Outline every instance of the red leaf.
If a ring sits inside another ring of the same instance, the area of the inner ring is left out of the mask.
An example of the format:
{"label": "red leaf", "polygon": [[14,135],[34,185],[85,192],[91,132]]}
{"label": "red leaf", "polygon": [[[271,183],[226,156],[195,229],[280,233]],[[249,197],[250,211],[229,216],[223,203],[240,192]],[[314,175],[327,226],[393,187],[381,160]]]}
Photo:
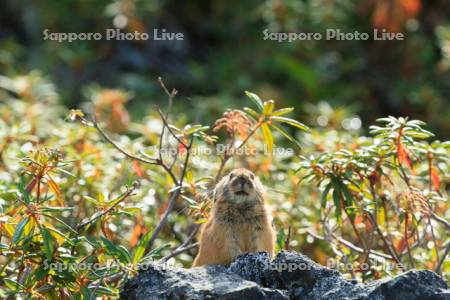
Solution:
{"label": "red leaf", "polygon": [[437,168],[431,167],[431,179],[433,186],[436,191],[439,191],[440,184],[440,180],[439,175],[436,169]]}
{"label": "red leaf", "polygon": [[397,153],[398,159],[400,164],[406,163],[411,170],[412,168],[412,163],[410,158],[407,152],[403,146],[401,142],[400,141],[397,145]]}
{"label": "red leaf", "polygon": [[186,151],[186,146],[184,144],[180,143],[179,142],[178,150],[180,154],[184,154]]}
{"label": "red leaf", "polygon": [[29,183],[28,183],[25,189],[26,192],[31,193],[31,192],[34,188],[37,182],[36,178],[35,178]]}
{"label": "red leaf", "polygon": [[407,245],[406,246],[407,241],[404,237],[402,238],[400,239],[402,240],[397,241],[396,246],[395,244],[395,248],[398,254],[399,253],[400,253],[404,251]]}
{"label": "red leaf", "polygon": [[141,216],[137,216],[136,219],[136,223],[132,231],[132,233],[130,239],[130,246],[132,247],[136,246],[139,241],[139,239],[142,235],[144,231],[145,228],[143,226],[143,221]]}
{"label": "red leaf", "polygon": [[139,177],[143,177],[143,172],[138,163],[135,159],[133,162],[133,169]]}

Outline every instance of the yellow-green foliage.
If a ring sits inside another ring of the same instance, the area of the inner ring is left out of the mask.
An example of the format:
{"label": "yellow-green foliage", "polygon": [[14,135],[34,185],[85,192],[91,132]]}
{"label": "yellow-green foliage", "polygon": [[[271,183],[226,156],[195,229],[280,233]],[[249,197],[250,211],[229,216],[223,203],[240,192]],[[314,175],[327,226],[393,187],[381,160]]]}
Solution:
{"label": "yellow-green foliage", "polygon": [[[450,265],[444,258],[445,249],[449,244],[449,206],[446,188],[448,178],[449,142],[433,141],[423,122],[401,118],[384,118],[371,128],[371,136],[361,136],[359,130],[344,130],[340,125],[348,116],[323,104],[313,108],[308,117],[320,118],[319,127],[309,128],[288,115],[293,109],[276,107],[276,101],[262,101],[257,95],[247,92],[243,97],[248,108],[237,109],[225,108],[215,124],[198,124],[194,112],[167,114],[167,108],[150,109],[143,120],[131,120],[125,105],[131,95],[119,90],[92,90],[90,111],[73,110],[69,112],[60,105],[55,87],[38,73],[33,72],[27,75],[13,78],[0,77],[0,297],[11,295],[57,299],[71,295],[76,299],[88,298],[92,295],[117,297],[120,285],[137,271],[139,264],[170,255],[181,246],[191,246],[196,242],[188,238],[199,224],[206,220],[209,208],[208,193],[215,181],[227,169],[243,166],[252,169],[266,184],[278,234],[277,248],[301,251],[321,263],[350,263],[353,269],[340,265],[338,269],[354,279],[369,280],[411,268],[438,269],[448,277]],[[193,246],[167,261],[188,267],[196,252]],[[153,233],[168,210],[166,222],[157,236]],[[227,146],[229,151],[221,153],[214,152],[218,144]],[[403,268],[388,268],[400,262]],[[175,95],[166,91],[171,101]],[[93,118],[92,111],[97,115],[98,122]]]}

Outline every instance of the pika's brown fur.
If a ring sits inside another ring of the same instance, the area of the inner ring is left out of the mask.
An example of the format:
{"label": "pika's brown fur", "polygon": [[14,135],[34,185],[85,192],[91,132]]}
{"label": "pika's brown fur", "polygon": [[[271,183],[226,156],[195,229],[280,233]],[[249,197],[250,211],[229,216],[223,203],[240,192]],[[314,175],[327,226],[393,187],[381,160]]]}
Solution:
{"label": "pika's brown fur", "polygon": [[217,264],[229,265],[240,253],[266,251],[273,257],[275,238],[275,233],[272,227],[272,220],[268,209],[265,205],[265,190],[259,179],[251,171],[242,168],[234,170],[222,178],[215,187],[213,197],[214,203],[209,219],[202,227],[200,233],[200,245],[198,254],[193,263],[193,267],[202,265]]}

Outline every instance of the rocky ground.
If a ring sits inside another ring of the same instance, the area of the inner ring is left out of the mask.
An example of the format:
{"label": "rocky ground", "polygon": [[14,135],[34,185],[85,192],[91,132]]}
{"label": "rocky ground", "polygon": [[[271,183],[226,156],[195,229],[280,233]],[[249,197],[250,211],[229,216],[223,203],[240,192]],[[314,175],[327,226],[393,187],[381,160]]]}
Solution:
{"label": "rocky ground", "polygon": [[292,252],[280,252],[271,263],[267,253],[254,253],[241,255],[228,268],[223,266],[210,266],[187,269],[179,268],[170,268],[160,264],[154,263],[144,266],[137,276],[128,281],[121,293],[121,299],[259,299],[362,299],[429,300],[450,299],[450,289],[444,280],[433,272],[425,270],[415,270],[404,273],[395,277],[372,282],[367,284],[362,284],[344,279],[339,272],[326,268],[314,262],[304,255]]}

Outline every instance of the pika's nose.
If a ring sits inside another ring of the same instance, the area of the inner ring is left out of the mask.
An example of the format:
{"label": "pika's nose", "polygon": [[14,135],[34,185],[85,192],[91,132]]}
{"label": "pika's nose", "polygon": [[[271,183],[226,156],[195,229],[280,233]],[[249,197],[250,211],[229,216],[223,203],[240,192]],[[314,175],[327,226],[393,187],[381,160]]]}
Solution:
{"label": "pika's nose", "polygon": [[249,184],[249,180],[246,176],[242,175],[241,175],[237,177],[235,181],[235,184],[241,187],[242,188],[244,188],[245,184]]}
{"label": "pika's nose", "polygon": [[247,177],[243,175],[242,175],[238,177],[237,180],[238,183],[243,184],[247,183],[248,181]]}

